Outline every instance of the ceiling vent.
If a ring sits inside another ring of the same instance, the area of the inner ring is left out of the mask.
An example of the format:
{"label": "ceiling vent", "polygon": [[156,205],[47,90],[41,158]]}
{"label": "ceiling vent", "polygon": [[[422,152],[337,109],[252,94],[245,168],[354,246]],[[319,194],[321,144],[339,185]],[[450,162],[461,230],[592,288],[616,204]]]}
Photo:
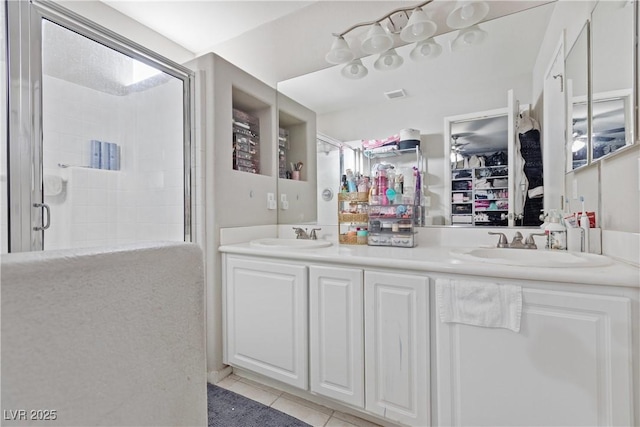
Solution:
{"label": "ceiling vent", "polygon": [[406,97],[406,92],[402,89],[398,89],[400,90],[396,90],[383,93],[389,99],[397,99]]}

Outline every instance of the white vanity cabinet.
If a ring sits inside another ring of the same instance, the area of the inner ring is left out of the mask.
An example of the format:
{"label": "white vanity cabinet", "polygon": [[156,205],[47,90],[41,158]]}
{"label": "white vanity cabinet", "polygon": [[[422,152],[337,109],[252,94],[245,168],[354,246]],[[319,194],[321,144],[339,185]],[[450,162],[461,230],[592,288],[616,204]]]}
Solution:
{"label": "white vanity cabinet", "polygon": [[309,308],[310,388],[312,392],[344,402],[360,408],[364,408],[364,364],[363,269],[313,266],[309,268]]}
{"label": "white vanity cabinet", "polygon": [[271,260],[262,260],[258,258],[225,255],[223,286],[225,363],[238,367],[245,368],[285,383],[304,389],[308,388],[308,305],[307,266]]}
{"label": "white vanity cabinet", "polygon": [[547,287],[534,288],[523,287],[523,309],[519,334],[505,329],[485,328],[453,323],[442,323],[436,315],[434,341],[436,362],[437,406],[436,423],[443,426],[588,425],[598,426],[631,425],[633,417],[632,382],[631,301],[628,297],[589,293],[586,287],[577,291],[558,290]]}
{"label": "white vanity cabinet", "polygon": [[427,276],[372,271],[350,268],[310,266],[310,367],[312,391],[364,409],[369,412],[390,420],[413,426],[426,426],[430,425],[429,376],[429,280]]}
{"label": "white vanity cabinet", "polygon": [[389,272],[365,271],[365,355],[366,410],[388,419],[412,426],[430,426],[430,376],[429,333],[429,277],[421,275],[398,274]]}

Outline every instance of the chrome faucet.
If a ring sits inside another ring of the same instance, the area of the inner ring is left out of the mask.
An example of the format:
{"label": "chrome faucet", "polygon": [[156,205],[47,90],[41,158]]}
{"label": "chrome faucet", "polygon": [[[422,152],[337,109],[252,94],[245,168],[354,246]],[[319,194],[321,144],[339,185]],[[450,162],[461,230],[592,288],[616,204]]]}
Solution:
{"label": "chrome faucet", "polygon": [[537,246],[533,237],[534,236],[547,236],[546,233],[530,233],[526,239],[524,245],[525,245],[525,249],[537,249]]}
{"label": "chrome faucet", "polygon": [[303,229],[299,227],[293,227],[293,229],[296,235],[296,239],[317,240],[317,236],[316,231],[320,231],[322,229],[320,228],[316,228],[312,229],[310,233],[308,233],[306,227],[303,231]]}
{"label": "chrome faucet", "polygon": [[498,235],[500,236],[498,244],[495,246],[498,248],[508,248],[509,246],[507,239],[505,234],[500,232],[488,232],[489,235]]}
{"label": "chrome faucet", "polygon": [[321,231],[321,228],[313,228],[310,233],[309,238],[312,240],[317,240],[317,236],[316,231]]}
{"label": "chrome faucet", "polygon": [[511,243],[509,244],[509,248],[521,249],[525,249],[525,245],[523,243],[523,236],[519,231],[517,232],[516,232]]}
{"label": "chrome faucet", "polygon": [[307,229],[303,229],[299,227],[293,227],[293,229],[296,235],[296,239],[310,239],[310,237],[308,233],[307,234]]}
{"label": "chrome faucet", "polygon": [[511,243],[509,243],[505,234],[500,232],[488,232],[488,234],[493,235],[498,235],[500,236],[498,244],[495,246],[498,248],[531,249],[537,249],[537,247],[533,236],[547,236],[543,233],[530,233],[523,243],[523,235],[518,230],[515,234]]}

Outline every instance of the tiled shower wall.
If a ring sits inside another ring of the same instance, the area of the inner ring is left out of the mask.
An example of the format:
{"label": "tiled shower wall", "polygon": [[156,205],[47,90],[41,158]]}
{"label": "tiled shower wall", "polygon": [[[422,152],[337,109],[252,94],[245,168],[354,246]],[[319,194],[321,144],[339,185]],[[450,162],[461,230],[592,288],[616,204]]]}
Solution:
{"label": "tiled shower wall", "polygon": [[[45,202],[51,206],[51,228],[45,232],[45,249],[106,245],[155,240],[183,240],[183,170],[182,89],[181,82],[173,80],[150,89],[121,96],[104,93],[45,75],[43,94],[44,170],[45,180],[60,176],[64,182],[60,194],[45,196]],[[121,148],[121,171],[112,171],[88,168],[90,157],[90,143],[92,139],[117,143]]]}

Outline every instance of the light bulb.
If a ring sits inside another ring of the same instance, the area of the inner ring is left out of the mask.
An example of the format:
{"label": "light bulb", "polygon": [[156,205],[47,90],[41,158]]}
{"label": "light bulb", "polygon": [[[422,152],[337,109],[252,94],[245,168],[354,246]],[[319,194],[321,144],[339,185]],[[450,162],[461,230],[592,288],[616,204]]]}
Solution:
{"label": "light bulb", "polygon": [[352,75],[356,75],[358,73],[358,69],[357,65],[354,64],[350,66],[349,71]]}
{"label": "light bulb", "polygon": [[393,64],[393,57],[390,55],[384,57],[383,61],[385,65],[389,66]]}
{"label": "light bulb", "polygon": [[577,139],[575,139],[573,143],[571,148],[573,153],[577,152],[586,146],[586,144],[584,141]]}
{"label": "light bulb", "polygon": [[348,52],[338,52],[337,54],[336,52],[336,57],[341,63],[343,62],[350,61],[348,60],[352,59],[353,55]]}
{"label": "light bulb", "polygon": [[430,44],[423,44],[422,46],[421,44],[420,51],[421,55],[425,56],[429,56],[432,52],[432,48]]}
{"label": "light bulb", "polygon": [[387,46],[387,39],[384,37],[378,37],[380,36],[372,38],[371,46],[376,50],[383,49]]}
{"label": "light bulb", "polygon": [[469,45],[474,44],[476,36],[474,32],[466,32],[463,36],[463,41],[464,43]]}
{"label": "light bulb", "polygon": [[475,8],[473,4],[469,2],[469,4],[464,5],[461,9],[460,15],[463,20],[468,20],[473,17],[473,16],[475,12]]}
{"label": "light bulb", "polygon": [[417,23],[413,25],[411,31],[414,36],[418,36],[422,34],[424,31],[424,24],[420,23]]}

